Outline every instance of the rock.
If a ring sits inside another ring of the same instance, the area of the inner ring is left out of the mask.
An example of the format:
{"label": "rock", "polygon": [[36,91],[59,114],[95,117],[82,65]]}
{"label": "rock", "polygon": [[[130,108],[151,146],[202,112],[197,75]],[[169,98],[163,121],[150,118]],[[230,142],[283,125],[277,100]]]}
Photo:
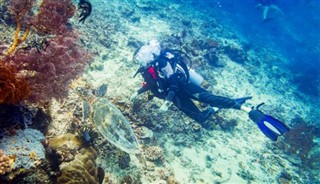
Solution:
{"label": "rock", "polygon": [[242,64],[246,61],[247,61],[247,53],[240,48],[237,47],[232,45],[229,45],[223,48],[225,54],[228,55],[231,60],[237,63]]}
{"label": "rock", "polygon": [[96,88],[93,92],[96,97],[101,97],[105,96],[106,92],[107,92],[107,88],[108,88],[107,84],[104,84],[100,85],[97,89]]}
{"label": "rock", "polygon": [[146,127],[142,126],[141,128],[140,126],[141,132],[140,138],[143,139],[149,139],[153,138],[153,131],[149,129]]}
{"label": "rock", "polygon": [[105,68],[104,67],[103,63],[98,62],[94,62],[90,65],[90,69],[93,70],[101,71]]}
{"label": "rock", "polygon": [[301,165],[302,163],[302,162],[301,158],[297,155],[292,155],[288,156],[287,160],[293,164],[296,165]]}

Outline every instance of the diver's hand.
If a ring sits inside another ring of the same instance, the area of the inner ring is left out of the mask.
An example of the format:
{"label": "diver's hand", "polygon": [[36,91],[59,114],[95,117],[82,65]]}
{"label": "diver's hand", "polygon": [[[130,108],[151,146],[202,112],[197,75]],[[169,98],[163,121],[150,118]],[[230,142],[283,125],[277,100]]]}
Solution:
{"label": "diver's hand", "polygon": [[166,112],[171,105],[173,103],[169,101],[165,101],[161,106],[159,109],[160,112]]}
{"label": "diver's hand", "polygon": [[131,95],[130,100],[132,102],[136,101],[135,100],[138,96],[138,92],[135,92],[135,93]]}

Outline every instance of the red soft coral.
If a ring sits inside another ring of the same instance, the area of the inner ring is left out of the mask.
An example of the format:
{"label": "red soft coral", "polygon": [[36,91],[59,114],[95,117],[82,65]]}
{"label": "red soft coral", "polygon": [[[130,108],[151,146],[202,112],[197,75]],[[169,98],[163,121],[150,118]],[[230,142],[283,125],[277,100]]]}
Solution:
{"label": "red soft coral", "polygon": [[70,33],[67,35],[61,36],[57,36],[53,39],[49,41],[48,47],[43,51],[39,53],[35,48],[28,51],[18,51],[12,59],[10,64],[14,65],[29,82],[32,93],[29,99],[32,102],[45,102],[53,98],[61,100],[68,94],[68,87],[72,80],[82,74],[90,59],[90,54],[77,44],[77,35]]}
{"label": "red soft coral", "polygon": [[18,71],[13,67],[4,65],[4,62],[0,62],[0,104],[14,104],[19,102],[27,98],[30,93],[29,86],[26,80],[18,77]]}

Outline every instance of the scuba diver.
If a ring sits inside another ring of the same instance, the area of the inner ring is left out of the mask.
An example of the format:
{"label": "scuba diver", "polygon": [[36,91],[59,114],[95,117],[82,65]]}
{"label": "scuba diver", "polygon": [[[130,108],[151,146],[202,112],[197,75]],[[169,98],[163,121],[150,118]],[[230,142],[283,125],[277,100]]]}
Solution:
{"label": "scuba diver", "polygon": [[270,16],[270,11],[273,10],[276,12],[282,14],[280,15],[284,15],[283,11],[275,5],[275,0],[259,0],[258,4],[256,6],[257,9],[261,9],[262,11],[262,22],[267,22],[275,18],[275,17]]}
{"label": "scuba diver", "polygon": [[[141,47],[135,53],[133,59],[139,63],[140,67],[133,77],[140,73],[144,80],[141,88],[133,94],[130,98],[132,102],[136,99],[138,95],[148,91],[153,94],[147,98],[151,99],[155,97],[165,100],[164,101],[159,110],[163,112],[167,111],[169,107],[173,104],[188,116],[201,124],[203,128],[210,128],[209,118],[216,112],[211,107],[226,108],[230,108],[244,111],[248,113],[251,120],[255,122],[264,134],[272,140],[276,142],[277,137],[290,130],[287,126],[278,120],[261,112],[259,108],[262,104],[259,105],[255,108],[250,108],[243,105],[247,101],[253,97],[247,97],[232,99],[225,97],[214,95],[206,90],[203,86],[206,83],[204,79],[187,65],[187,63],[191,63],[191,59],[184,53],[177,50],[161,49],[160,43],[156,40],[151,40],[148,44]],[[195,100],[209,105],[210,106],[207,110],[202,111],[194,104],[193,100]]]}

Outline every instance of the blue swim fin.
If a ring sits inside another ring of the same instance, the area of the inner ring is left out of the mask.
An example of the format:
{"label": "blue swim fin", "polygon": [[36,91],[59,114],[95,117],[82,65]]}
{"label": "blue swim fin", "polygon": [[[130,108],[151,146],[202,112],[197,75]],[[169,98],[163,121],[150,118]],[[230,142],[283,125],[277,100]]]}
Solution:
{"label": "blue swim fin", "polygon": [[273,141],[276,141],[278,137],[282,135],[290,130],[289,127],[285,125],[285,124],[271,116],[267,115],[266,115],[258,109],[261,105],[259,105],[256,109],[252,109],[249,113],[249,115],[250,119],[254,121],[258,126],[259,128],[264,134],[265,135]]}

